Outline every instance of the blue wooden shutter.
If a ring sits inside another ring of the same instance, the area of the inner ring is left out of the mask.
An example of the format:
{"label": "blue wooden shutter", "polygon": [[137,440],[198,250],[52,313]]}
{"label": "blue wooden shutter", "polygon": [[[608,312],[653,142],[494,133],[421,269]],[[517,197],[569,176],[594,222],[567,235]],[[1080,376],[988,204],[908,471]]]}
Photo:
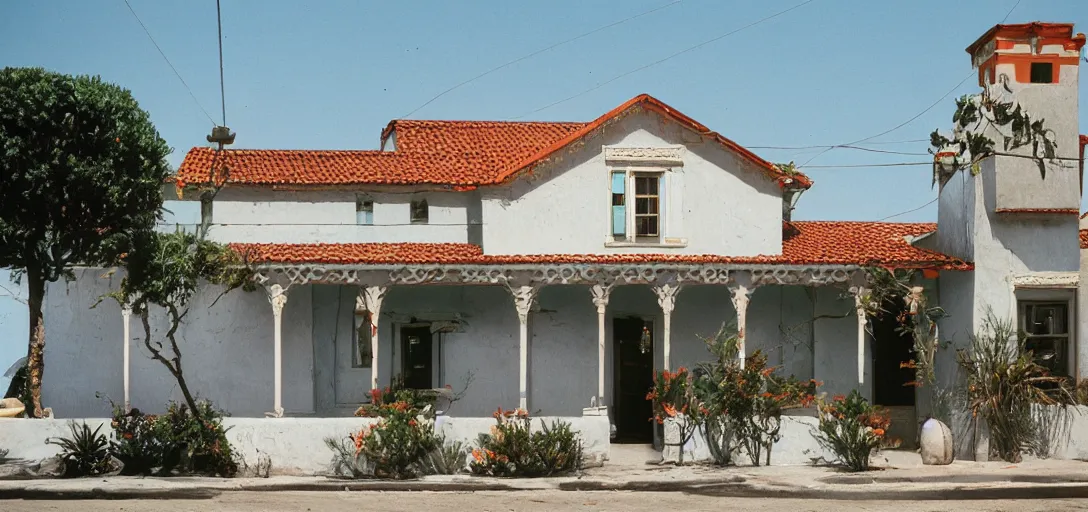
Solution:
{"label": "blue wooden shutter", "polygon": [[667,173],[664,173],[659,176],[658,181],[659,188],[658,193],[658,210],[657,208],[658,235],[663,243],[665,235],[665,220],[666,194],[665,185]]}
{"label": "blue wooden shutter", "polygon": [[625,187],[626,181],[626,172],[613,172],[611,188],[612,196],[612,230],[613,236],[624,237],[626,233]]}

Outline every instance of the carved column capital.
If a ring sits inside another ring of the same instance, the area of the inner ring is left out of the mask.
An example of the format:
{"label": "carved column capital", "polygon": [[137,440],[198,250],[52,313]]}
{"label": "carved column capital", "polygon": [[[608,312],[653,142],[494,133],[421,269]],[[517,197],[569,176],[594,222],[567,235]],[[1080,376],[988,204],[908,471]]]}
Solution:
{"label": "carved column capital", "polygon": [[121,307],[121,312],[125,321],[128,321],[133,311],[131,305],[126,304]]}
{"label": "carved column capital", "polygon": [[658,303],[664,314],[669,315],[671,314],[675,307],[675,300],[681,286],[677,284],[663,284],[652,288],[658,299]]}
{"label": "carved column capital", "polygon": [[365,311],[371,313],[371,316],[375,317],[379,314],[387,289],[385,286],[367,286],[365,287],[360,287],[358,295],[356,298],[356,311],[361,312]]}
{"label": "carved column capital", "polygon": [[612,285],[595,284],[590,289],[593,303],[596,307],[599,314],[604,314],[609,300],[612,289]]}
{"label": "carved column capital", "polygon": [[731,300],[735,308],[738,312],[746,308],[756,287],[752,285],[736,284],[730,284],[729,288],[731,295]]}
{"label": "carved column capital", "polygon": [[528,321],[528,315],[533,305],[537,295],[538,287],[534,286],[510,286],[509,289],[514,298],[516,308],[519,320],[523,325]]}
{"label": "carved column capital", "polygon": [[854,286],[850,288],[850,293],[854,296],[855,302],[855,306],[858,324],[863,327],[867,324],[868,301],[870,300],[870,289],[863,286]]}
{"label": "carved column capital", "polygon": [[281,316],[283,309],[287,301],[287,290],[278,284],[273,284],[268,289],[269,297],[269,301],[272,306],[274,316],[278,317]]}

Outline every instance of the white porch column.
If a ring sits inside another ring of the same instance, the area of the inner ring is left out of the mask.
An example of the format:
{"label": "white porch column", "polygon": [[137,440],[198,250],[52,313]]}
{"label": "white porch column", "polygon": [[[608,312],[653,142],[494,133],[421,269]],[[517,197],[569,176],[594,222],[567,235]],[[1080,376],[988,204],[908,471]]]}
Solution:
{"label": "white porch column", "polygon": [[675,299],[680,289],[680,285],[665,284],[663,285],[652,287],[658,298],[658,303],[662,310],[664,319],[663,332],[663,369],[670,370],[671,342],[671,314],[675,306]]}
{"label": "white porch column", "polygon": [[610,294],[612,287],[598,284],[591,287],[592,300],[597,309],[598,325],[598,392],[596,404],[597,407],[605,407],[605,387],[606,379],[605,375],[606,343],[606,310]]}
{"label": "white porch column", "polygon": [[274,319],[274,407],[271,415],[275,417],[283,417],[284,411],[282,404],[282,312],[287,300],[286,290],[278,284],[274,284],[269,287],[269,300],[272,307]]}
{"label": "white porch column", "polygon": [[747,308],[750,302],[750,297],[754,290],[748,286],[741,284],[730,285],[731,299],[737,315],[738,361],[743,369],[746,359],[746,314]]}
{"label": "white porch column", "polygon": [[857,374],[858,390],[864,394],[865,376],[865,365],[867,356],[866,351],[866,337],[867,315],[864,301],[869,292],[867,288],[859,286],[852,289],[855,298],[855,302],[857,322]]}
{"label": "white porch column", "polygon": [[519,320],[519,407],[528,411],[528,371],[529,367],[528,324],[528,316],[536,296],[538,288],[534,286],[509,287],[513,295]]}
{"label": "white porch column", "polygon": [[130,321],[132,310],[129,305],[124,305],[121,310],[123,322],[123,376],[124,398],[124,408],[126,413],[131,410],[130,393],[130,346],[131,342]]}
{"label": "white porch column", "polygon": [[371,389],[378,389],[379,366],[379,348],[380,342],[378,332],[381,306],[388,287],[382,286],[367,286],[360,289],[357,299],[357,309],[366,309],[371,332]]}

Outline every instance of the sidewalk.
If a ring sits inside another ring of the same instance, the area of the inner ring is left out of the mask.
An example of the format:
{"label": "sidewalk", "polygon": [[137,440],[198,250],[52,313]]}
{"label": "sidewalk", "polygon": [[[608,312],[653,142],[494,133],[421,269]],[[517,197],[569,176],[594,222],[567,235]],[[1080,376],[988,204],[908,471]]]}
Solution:
{"label": "sidewalk", "polygon": [[945,467],[920,465],[916,454],[896,453],[880,464],[882,469],[859,474],[846,473],[827,467],[801,466],[745,467],[721,468],[702,466],[674,467],[625,462],[587,470],[583,476],[539,479],[502,479],[473,477],[468,475],[432,476],[409,481],[343,480],[320,477],[274,476],[270,478],[153,478],[119,477],[82,479],[0,480],[0,499],[208,499],[224,492],[241,491],[445,491],[451,492],[525,490],[678,492],[721,497],[760,497],[855,500],[942,500],[1088,498],[1088,463],[1076,461],[1036,460],[1014,465],[1001,462],[957,462]]}

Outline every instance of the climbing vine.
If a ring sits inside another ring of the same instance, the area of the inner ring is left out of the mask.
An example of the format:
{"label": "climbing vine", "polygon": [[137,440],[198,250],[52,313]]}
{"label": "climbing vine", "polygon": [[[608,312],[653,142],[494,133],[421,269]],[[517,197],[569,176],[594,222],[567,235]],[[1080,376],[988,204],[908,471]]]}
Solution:
{"label": "climbing vine", "polygon": [[929,305],[923,287],[912,284],[917,271],[901,269],[892,270],[876,267],[866,269],[868,277],[868,289],[860,299],[868,317],[894,313],[885,306],[900,300],[904,301],[906,308],[898,313],[899,331],[911,334],[913,341],[914,360],[901,362],[901,367],[914,369],[915,373],[915,380],[909,384],[916,386],[931,385],[935,383],[934,361],[940,343],[936,321],[947,315],[941,307]]}
{"label": "climbing vine", "polygon": [[933,184],[945,183],[955,172],[969,168],[974,176],[980,172],[980,164],[983,159],[998,154],[995,148],[997,143],[986,134],[987,128],[992,127],[1001,138],[1002,151],[1006,152],[1030,146],[1031,155],[1022,155],[1033,160],[1037,163],[1042,179],[1046,179],[1046,163],[1056,159],[1057,148],[1054,131],[1046,128],[1043,119],[1033,119],[1032,115],[1018,103],[1009,86],[1007,76],[1002,75],[999,86],[985,88],[981,93],[962,96],[956,100],[956,110],[953,116],[954,127],[950,138],[941,134],[939,130],[934,130],[930,136],[931,147],[930,153],[934,155]]}

